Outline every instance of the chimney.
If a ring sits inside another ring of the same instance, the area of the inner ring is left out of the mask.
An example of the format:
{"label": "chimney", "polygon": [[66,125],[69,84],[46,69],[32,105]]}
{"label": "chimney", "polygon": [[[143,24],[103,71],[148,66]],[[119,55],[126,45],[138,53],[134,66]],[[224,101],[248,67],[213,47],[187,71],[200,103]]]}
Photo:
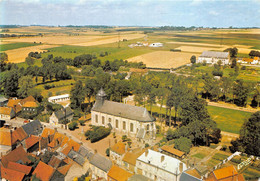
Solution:
{"label": "chimney", "polygon": [[163,154],[161,157],[161,161],[162,163],[165,159],[165,156]]}
{"label": "chimney", "polygon": [[179,164],[179,170],[181,174],[183,170],[183,163],[181,161]]}
{"label": "chimney", "polygon": [[145,157],[149,156],[148,155],[148,149],[146,149],[145,153]]}

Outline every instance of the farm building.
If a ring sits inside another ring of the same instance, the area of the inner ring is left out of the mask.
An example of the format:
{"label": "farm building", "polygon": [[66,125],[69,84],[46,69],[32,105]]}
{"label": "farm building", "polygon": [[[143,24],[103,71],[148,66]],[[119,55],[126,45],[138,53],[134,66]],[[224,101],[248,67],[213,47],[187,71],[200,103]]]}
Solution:
{"label": "farm building", "polygon": [[152,43],[148,46],[151,47],[163,47],[163,43],[158,43],[160,42],[156,43]]}
{"label": "farm building", "polygon": [[4,107],[0,107],[0,118],[3,119],[13,119],[11,118],[15,117],[15,113],[13,109],[12,108]]}
{"label": "farm building", "polygon": [[206,62],[208,64],[215,64],[220,60],[222,63],[222,65],[226,65],[229,64],[229,52],[224,52],[208,51],[204,51],[198,58],[197,63],[201,63]]}
{"label": "farm building", "polygon": [[69,100],[70,100],[70,98],[69,94],[62,94],[64,95],[53,96],[48,98],[48,102],[55,103],[64,101]]}
{"label": "farm building", "polygon": [[101,89],[98,93],[96,97],[96,101],[91,111],[91,117],[92,125],[110,127],[113,131],[123,133],[130,136],[135,136],[139,139],[148,139],[155,138],[156,129],[155,124],[155,120],[149,113],[146,108],[134,106],[126,104],[110,101],[106,100],[106,93]]}

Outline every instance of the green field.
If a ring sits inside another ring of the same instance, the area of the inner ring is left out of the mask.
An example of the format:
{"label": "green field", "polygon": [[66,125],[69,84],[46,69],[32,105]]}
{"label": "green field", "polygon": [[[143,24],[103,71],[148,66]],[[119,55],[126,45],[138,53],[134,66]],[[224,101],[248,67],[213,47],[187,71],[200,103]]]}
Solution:
{"label": "green field", "polygon": [[252,113],[248,112],[224,108],[212,106],[207,106],[209,113],[214,121],[216,121],[218,127],[223,131],[240,134],[239,133],[239,132],[245,120],[249,118]]}
{"label": "green field", "polygon": [[0,47],[0,52],[3,51],[11,50],[14,49],[26,47],[39,45],[40,44],[32,43],[10,43],[8,44],[1,44]]}

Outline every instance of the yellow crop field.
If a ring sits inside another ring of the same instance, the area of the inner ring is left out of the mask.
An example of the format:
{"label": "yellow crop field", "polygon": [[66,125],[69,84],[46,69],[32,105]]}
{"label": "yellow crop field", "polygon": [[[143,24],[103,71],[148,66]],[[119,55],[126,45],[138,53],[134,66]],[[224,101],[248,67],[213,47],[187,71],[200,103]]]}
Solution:
{"label": "yellow crop field", "polygon": [[175,68],[186,64],[190,62],[190,57],[193,55],[198,56],[201,54],[196,54],[180,52],[161,51],[156,51],[154,52],[153,52],[145,54],[128,59],[128,61],[133,62],[138,62],[142,61],[148,67],[171,68]]}
{"label": "yellow crop field", "polygon": [[[105,44],[117,42],[119,39],[118,35],[98,36],[95,35],[91,36],[77,36],[60,35],[56,36],[52,36],[34,37],[27,37],[15,38],[6,40],[6,41],[11,42],[27,42],[31,43],[35,42],[38,43],[40,42],[46,44],[53,44],[64,45],[62,44],[68,45],[85,46],[89,46]],[[126,39],[129,40],[141,38],[145,36],[144,34],[124,34],[120,35],[120,40]]]}
{"label": "yellow crop field", "polygon": [[34,46],[21,48],[10,50],[5,51],[6,54],[7,52],[9,62],[13,63],[17,63],[24,62],[26,57],[27,57],[30,52],[37,52],[35,51],[41,52],[48,48],[56,47],[59,45],[41,45],[37,46]]}

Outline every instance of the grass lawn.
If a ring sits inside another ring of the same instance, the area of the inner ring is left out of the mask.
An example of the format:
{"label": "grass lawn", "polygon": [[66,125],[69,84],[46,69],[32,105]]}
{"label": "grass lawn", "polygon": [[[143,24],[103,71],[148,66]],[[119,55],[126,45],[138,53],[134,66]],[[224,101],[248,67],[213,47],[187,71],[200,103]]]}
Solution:
{"label": "grass lawn", "polygon": [[0,46],[0,52],[3,51],[5,51],[14,49],[26,47],[39,45],[41,44],[35,43],[26,43],[22,42],[24,43],[16,43],[2,44]]}
{"label": "grass lawn", "polygon": [[223,131],[240,134],[239,133],[241,127],[245,120],[249,118],[252,113],[236,110],[218,107],[212,106],[207,106],[209,113],[214,121],[216,121],[218,127]]}
{"label": "grass lawn", "polygon": [[207,156],[205,155],[207,154],[201,153],[197,153],[193,155],[192,156],[192,157],[196,157],[197,158],[202,159]]}

